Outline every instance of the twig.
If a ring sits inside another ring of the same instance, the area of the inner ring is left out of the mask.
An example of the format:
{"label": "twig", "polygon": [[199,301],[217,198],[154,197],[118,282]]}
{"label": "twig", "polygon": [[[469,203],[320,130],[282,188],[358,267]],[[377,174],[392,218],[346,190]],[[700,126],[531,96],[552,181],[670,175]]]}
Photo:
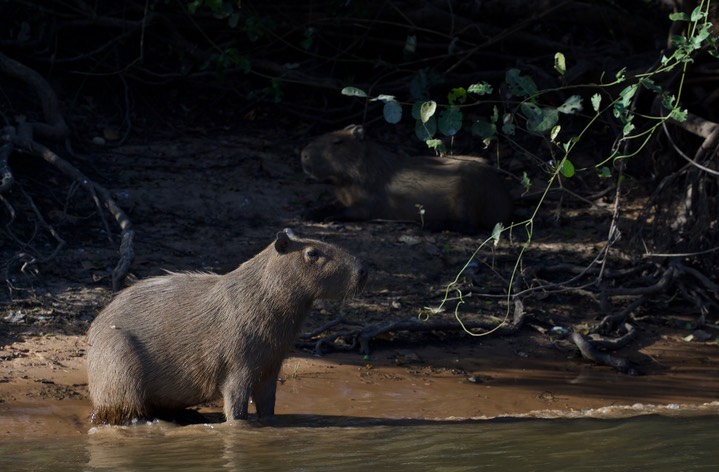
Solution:
{"label": "twig", "polygon": [[32,209],[39,224],[47,230],[56,240],[57,244],[52,253],[49,256],[39,259],[43,262],[47,262],[53,259],[65,245],[67,243],[45,219],[32,198],[23,188],[21,192]]}
{"label": "twig", "polygon": [[1,137],[0,138],[0,159],[0,194],[8,190],[14,184],[14,178],[12,173],[8,164],[8,159],[14,149],[13,140],[15,129],[10,126],[3,128]]}

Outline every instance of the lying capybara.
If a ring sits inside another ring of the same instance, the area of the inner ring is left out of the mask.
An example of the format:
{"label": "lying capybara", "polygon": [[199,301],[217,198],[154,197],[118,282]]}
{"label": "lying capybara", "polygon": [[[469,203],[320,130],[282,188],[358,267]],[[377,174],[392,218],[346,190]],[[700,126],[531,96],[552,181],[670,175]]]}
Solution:
{"label": "lying capybara", "polygon": [[299,238],[288,228],[276,235],[275,241],[254,257],[227,274],[197,273],[173,273],[144,280],[120,292],[92,323],[88,333],[88,375],[90,396],[94,407],[91,420],[95,423],[126,424],[135,419],[147,419],[223,397],[225,418],[230,421],[248,418],[248,399],[253,398],[259,418],[274,415],[276,387],[279,371],[314,300],[322,298],[339,299],[359,293],[367,278],[367,271],[355,257],[339,247],[316,240]]}
{"label": "lying capybara", "polygon": [[351,125],[343,129],[320,136],[304,148],[300,156],[304,172],[313,179],[330,182],[335,186],[336,203],[308,211],[306,217],[312,220],[364,220],[375,219],[420,221],[427,229],[438,230],[448,229],[472,233],[480,228],[491,229],[499,222],[506,224],[510,222],[512,214],[512,199],[495,170],[475,158],[465,156],[449,157],[434,157],[398,155],[365,138],[363,126]]}

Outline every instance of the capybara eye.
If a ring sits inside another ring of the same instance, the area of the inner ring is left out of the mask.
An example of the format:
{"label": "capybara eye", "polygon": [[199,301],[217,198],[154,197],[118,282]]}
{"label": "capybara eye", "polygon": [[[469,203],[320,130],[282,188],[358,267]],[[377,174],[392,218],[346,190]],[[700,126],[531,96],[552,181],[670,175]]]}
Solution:
{"label": "capybara eye", "polygon": [[314,260],[318,259],[320,255],[320,251],[318,249],[314,248],[307,248],[305,252],[305,256],[307,259]]}

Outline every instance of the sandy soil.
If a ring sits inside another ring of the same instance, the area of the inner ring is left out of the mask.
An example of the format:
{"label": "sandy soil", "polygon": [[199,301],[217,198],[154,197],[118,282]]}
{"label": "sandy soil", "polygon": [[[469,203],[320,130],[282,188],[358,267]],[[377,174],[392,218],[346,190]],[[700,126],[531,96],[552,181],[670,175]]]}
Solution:
{"label": "sandy soil", "polygon": [[[552,337],[551,327],[582,329],[601,316],[592,296],[556,293],[526,300],[528,321],[518,334],[473,338],[456,329],[426,333],[390,332],[372,341],[370,357],[356,351],[330,352],[318,358],[301,343],[285,364],[277,405],[278,414],[336,415],[381,418],[483,418],[499,416],[571,414],[597,408],[637,404],[700,405],[719,401],[719,349],[713,329],[705,330],[702,340],[686,340],[694,331],[694,320],[677,307],[657,305],[642,315],[637,339],[616,354],[634,361],[646,375],[628,376],[581,359],[569,343]],[[427,233],[412,224],[374,222],[361,224],[308,224],[299,217],[307,204],[327,197],[327,186],[305,183],[296,154],[303,141],[304,129],[284,132],[288,139],[277,141],[278,132],[255,130],[219,140],[200,136],[130,144],[101,152],[80,162],[92,177],[111,189],[120,204],[127,210],[137,233],[132,278],[162,274],[162,270],[196,270],[229,271],[270,242],[275,232],[288,225],[300,233],[342,244],[367,261],[372,275],[364,294],[343,304],[320,302],[307,320],[306,333],[338,317],[363,326],[389,320],[415,319],[423,307],[439,307],[445,288],[476,249],[482,238],[449,233]],[[85,434],[89,426],[84,333],[95,315],[111,298],[109,275],[116,261],[116,243],[108,244],[89,198],[77,192],[63,230],[68,244],[51,262],[26,266],[7,264],[8,290],[0,294],[0,435],[16,437]],[[565,204],[563,218],[556,224],[548,217],[538,219],[532,249],[526,254],[525,265],[535,267],[561,263],[581,265],[594,258],[605,237],[608,213]],[[458,284],[466,298],[458,313],[463,321],[502,319],[506,308],[500,298],[522,241],[514,239],[494,249],[483,248],[476,257],[478,264],[460,278]],[[454,320],[453,303],[446,310],[431,316],[433,320]],[[2,257],[11,261],[18,249],[2,242]],[[69,187],[69,183],[49,172],[48,181]],[[206,405],[202,411],[214,414],[221,410],[218,405]],[[627,264],[618,251],[610,264]],[[518,216],[525,216],[531,207],[519,204]]]}

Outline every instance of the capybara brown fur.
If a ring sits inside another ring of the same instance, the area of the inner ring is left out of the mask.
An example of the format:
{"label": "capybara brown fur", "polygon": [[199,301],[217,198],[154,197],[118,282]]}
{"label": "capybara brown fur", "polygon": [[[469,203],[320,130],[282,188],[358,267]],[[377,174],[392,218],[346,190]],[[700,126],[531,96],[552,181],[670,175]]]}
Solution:
{"label": "capybara brown fur", "polygon": [[445,157],[427,156],[412,156],[396,154],[366,138],[363,126],[351,125],[343,129],[320,136],[301,151],[301,162],[305,174],[314,179],[334,184],[336,203],[308,211],[305,216],[311,220],[409,220],[423,223],[426,228],[433,230],[453,230],[471,233],[481,228],[491,229],[499,222],[506,224],[512,220],[512,199],[495,170],[478,159],[466,156]]}
{"label": "capybara brown fur", "polygon": [[340,299],[357,294],[366,282],[367,271],[358,259],[338,246],[316,240],[300,238],[288,229],[277,234],[274,242],[233,271],[223,275],[208,273],[176,273],[145,279],[120,292],[92,323],[88,333],[88,376],[90,396],[93,404],[92,422],[98,424],[127,424],[136,419],[149,419],[223,397],[225,418],[229,421],[247,419],[249,398],[254,400],[258,417],[262,418],[274,415],[276,388],[280,368],[315,299]]}

